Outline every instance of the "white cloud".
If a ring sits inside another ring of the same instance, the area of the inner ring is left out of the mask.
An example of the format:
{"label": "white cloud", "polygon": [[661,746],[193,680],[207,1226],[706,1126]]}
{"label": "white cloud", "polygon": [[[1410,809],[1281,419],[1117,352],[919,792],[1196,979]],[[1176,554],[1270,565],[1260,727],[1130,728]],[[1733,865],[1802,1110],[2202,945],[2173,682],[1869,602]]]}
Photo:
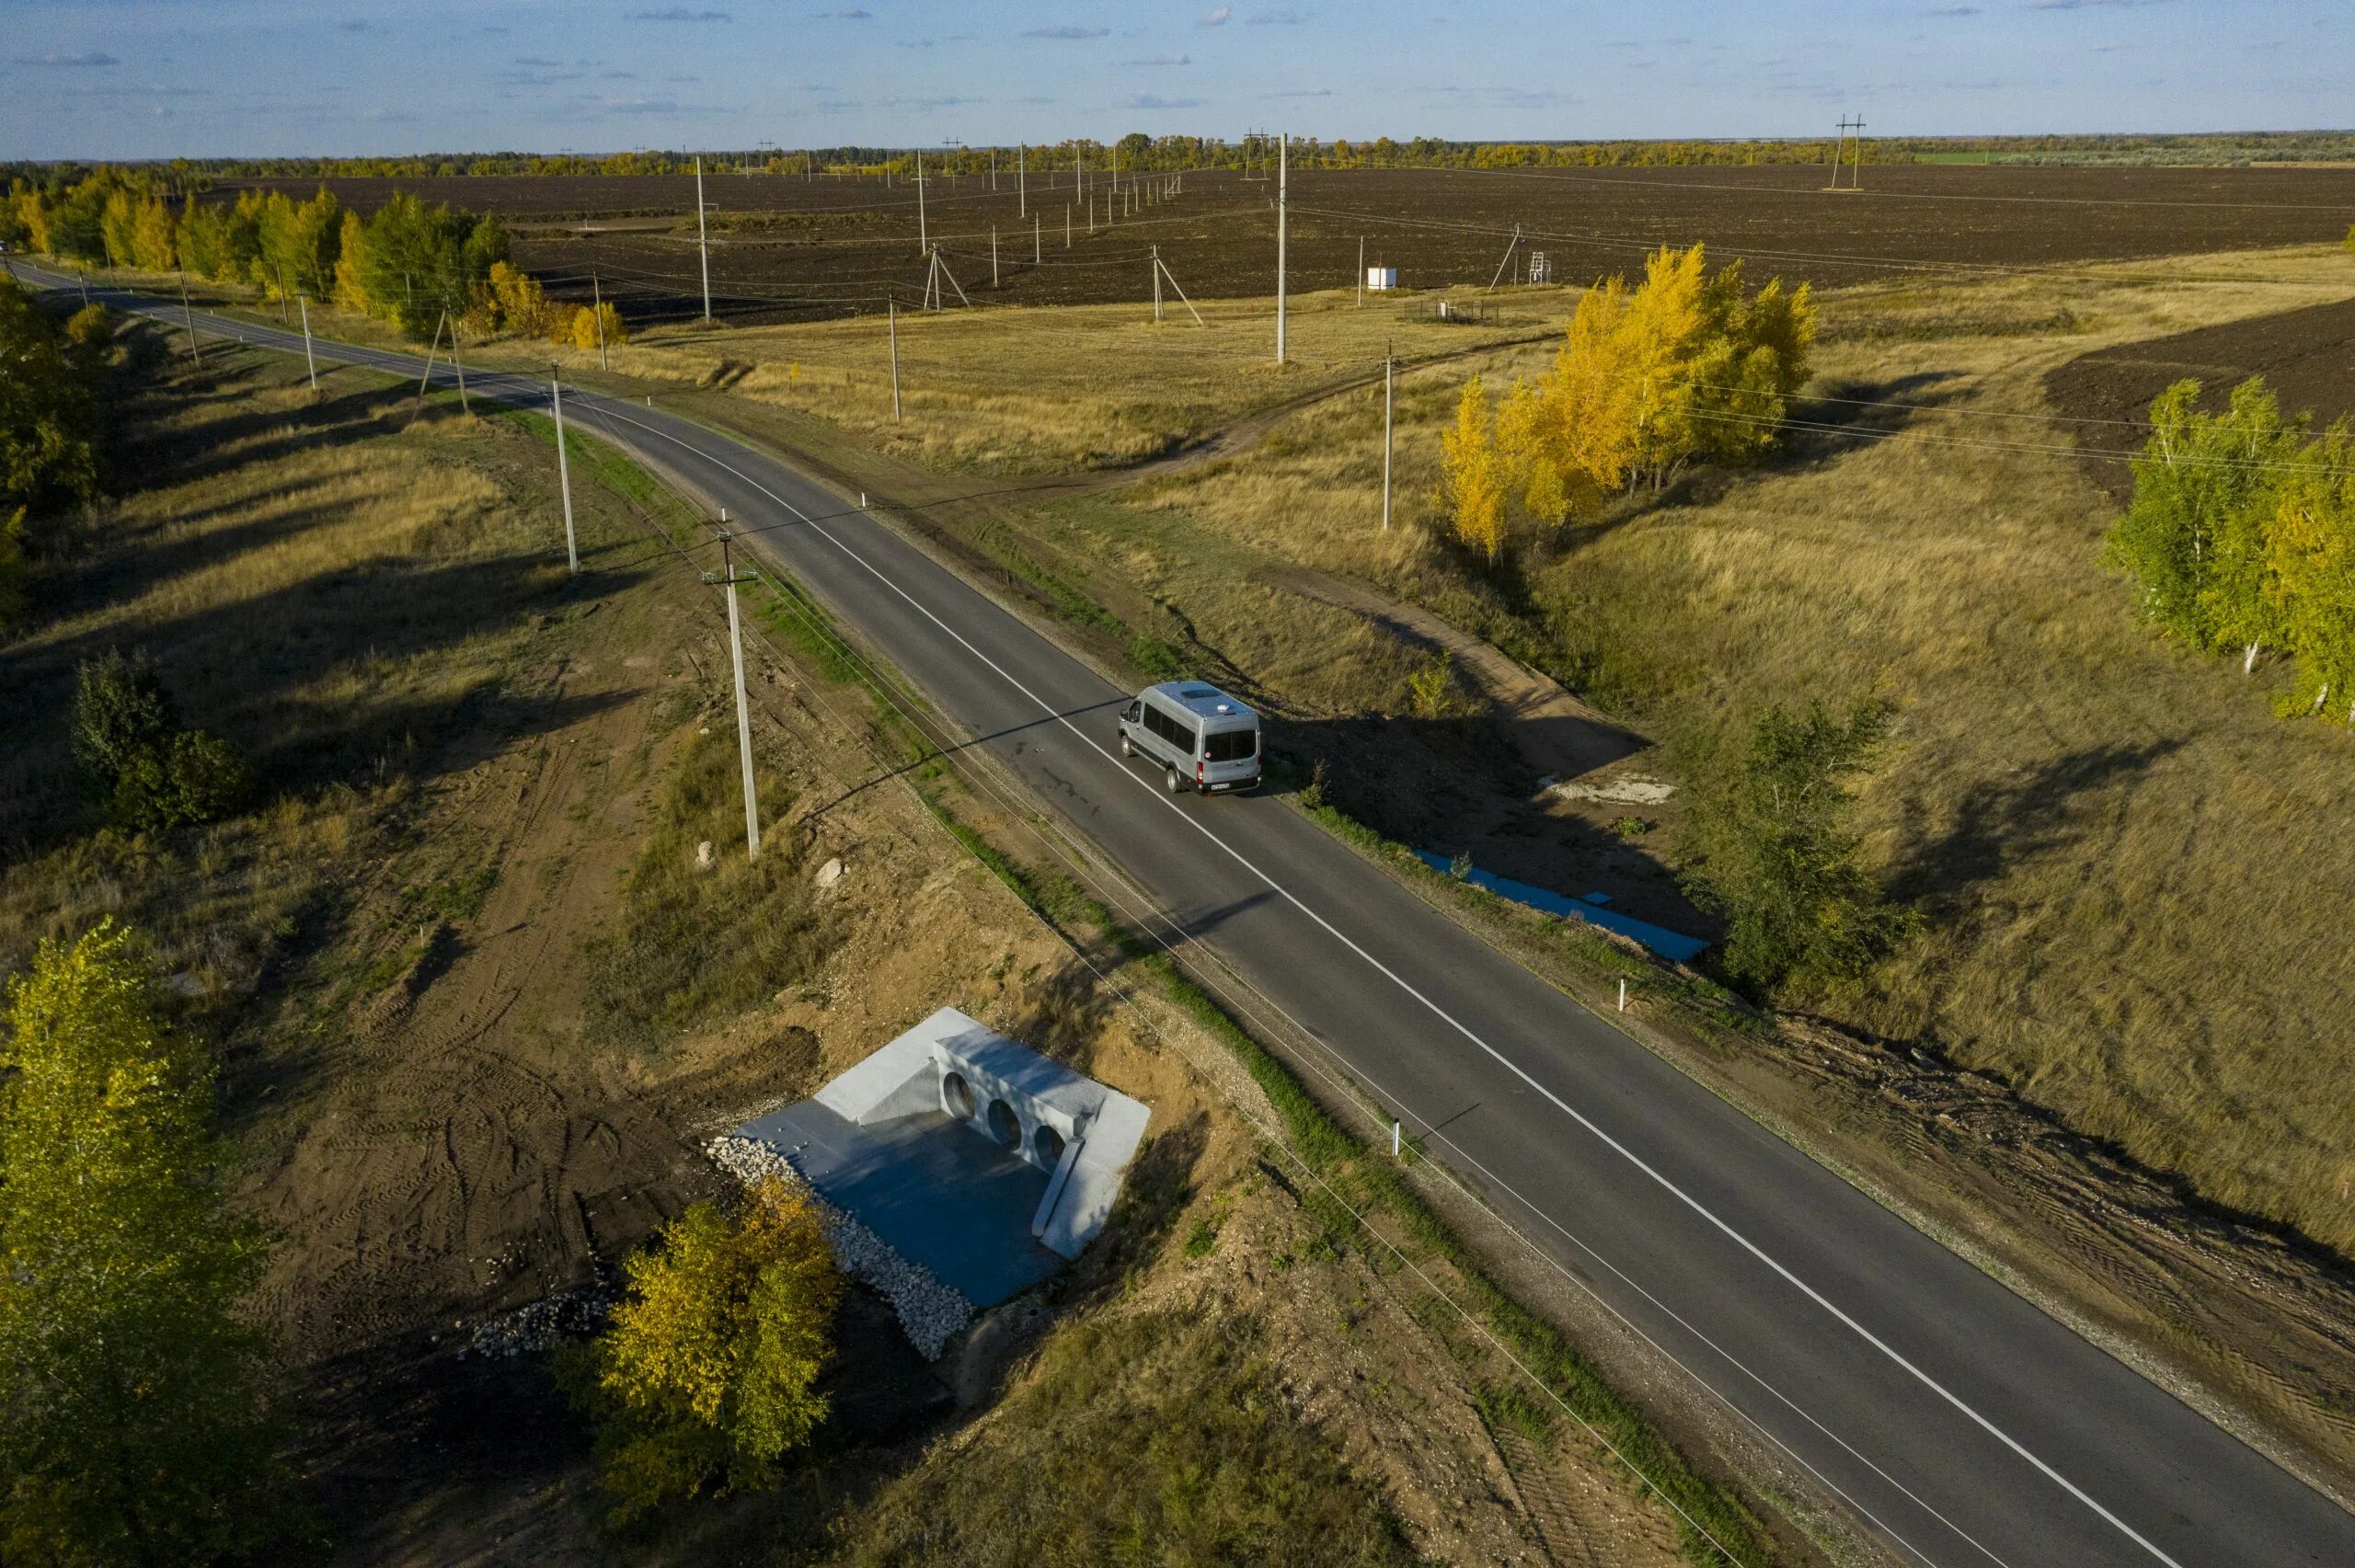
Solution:
{"label": "white cloud", "polygon": [[1215,28],[1223,26],[1231,20],[1233,12],[1230,6],[1220,6],[1201,18],[1200,25],[1205,28]]}

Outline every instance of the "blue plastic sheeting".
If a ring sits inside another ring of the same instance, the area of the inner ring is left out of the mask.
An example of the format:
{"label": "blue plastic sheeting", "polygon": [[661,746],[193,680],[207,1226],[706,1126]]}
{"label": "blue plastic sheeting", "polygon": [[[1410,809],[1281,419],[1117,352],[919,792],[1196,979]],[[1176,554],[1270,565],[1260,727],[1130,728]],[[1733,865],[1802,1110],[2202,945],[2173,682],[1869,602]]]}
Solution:
{"label": "blue plastic sheeting", "polygon": [[[1464,879],[1496,895],[1558,917],[1577,919],[1628,937],[1672,962],[1688,962],[1710,945],[1706,941],[1655,925],[1550,890],[1499,876],[1474,867]],[[1451,857],[1419,850],[1417,857],[1439,871],[1453,874]]]}
{"label": "blue plastic sheeting", "polygon": [[796,1103],[744,1126],[739,1135],[768,1144],[786,1155],[824,1198],[861,1221],[907,1260],[922,1265],[979,1307],[996,1306],[1062,1268],[1064,1261],[1034,1239],[1029,1227],[1050,1176],[966,1124],[936,1111],[860,1127],[812,1101]]}

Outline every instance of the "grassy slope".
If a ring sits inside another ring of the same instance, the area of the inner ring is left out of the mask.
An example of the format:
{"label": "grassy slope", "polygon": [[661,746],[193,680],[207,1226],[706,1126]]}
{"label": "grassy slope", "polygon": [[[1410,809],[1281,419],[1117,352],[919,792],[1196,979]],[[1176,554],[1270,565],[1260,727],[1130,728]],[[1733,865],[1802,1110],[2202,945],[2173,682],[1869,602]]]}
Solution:
{"label": "grassy slope", "polygon": [[[2326,913],[2355,865],[2332,821],[2348,760],[2344,735],[2272,718],[2261,682],[2154,642],[2129,619],[2127,592],[2094,559],[2110,509],[2062,451],[1808,441],[1762,474],[1708,481],[1527,557],[1518,578],[1488,586],[1440,574],[1333,518],[1363,518],[1374,500],[1368,409],[1350,398],[1304,415],[1292,446],[1156,488],[1150,505],[1277,555],[1360,573],[1432,602],[1651,727],[1695,766],[1767,702],[1884,691],[1902,704],[1901,747],[1867,801],[1875,852],[1932,917],[1932,932],[1864,992],[1831,1000],[1827,1011],[1876,1034],[1926,1040],[1965,1062],[1996,1070],[2081,1127],[2192,1179],[2210,1197],[2292,1222],[2342,1250],[2355,1245],[2344,1188],[2355,1169],[2355,1093],[2344,1067],[2355,971]],[[1914,285],[1860,292],[1829,303],[1819,382],[1857,396],[2034,414],[2044,369],[2095,346],[2314,302],[2312,288],[2060,282]],[[1449,384],[1433,383],[1406,399],[1402,467],[1408,496],[1428,495]],[[1914,416],[1905,429],[1924,435],[2051,445],[2037,422]],[[2248,258],[2247,271],[2355,290],[2342,257]],[[1499,355],[1497,373],[1534,372],[1538,354]]]}

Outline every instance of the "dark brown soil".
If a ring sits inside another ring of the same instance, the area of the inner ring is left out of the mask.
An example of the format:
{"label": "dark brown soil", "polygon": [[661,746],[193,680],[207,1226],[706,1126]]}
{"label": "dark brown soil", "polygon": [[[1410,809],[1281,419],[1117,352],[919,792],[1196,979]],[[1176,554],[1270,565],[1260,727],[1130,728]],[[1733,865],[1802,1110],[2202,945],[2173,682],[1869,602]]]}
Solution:
{"label": "dark brown soil", "polygon": [[2067,417],[2094,481],[2122,504],[2132,493],[2129,466],[2099,453],[2140,450],[2142,433],[2129,425],[2103,422],[2147,419],[2152,401],[2170,384],[2188,377],[2203,383],[2202,406],[2221,410],[2234,387],[2252,375],[2262,375],[2287,412],[2311,414],[2317,429],[2355,410],[2355,300],[2312,306],[2096,351],[2074,360],[2047,374],[2045,389],[2055,408]]}
{"label": "dark brown soil", "polygon": [[[1407,288],[1489,282],[1517,225],[1551,263],[1556,280],[1577,285],[1638,267],[1648,247],[1697,241],[1752,258],[1753,269],[1835,285],[1927,267],[2039,265],[2338,240],[2355,215],[2355,168],[2089,169],[1890,166],[1866,171],[1864,191],[1828,193],[1820,166],[1547,171],[1304,170],[1291,177],[1290,262],[1295,289],[1349,287],[1363,237],[1367,263],[1396,267]],[[1068,249],[1061,231],[1074,180],[1068,171],[1031,173],[1028,206],[1039,216],[1040,264],[1032,265],[1032,219],[1020,214],[1013,177],[935,178],[925,186],[925,228],[974,303],[1098,303],[1144,297],[1153,286],[1147,247],[1156,246],[1180,286],[1196,297],[1259,295],[1271,288],[1274,262],[1273,184],[1223,171],[1187,176],[1185,195],[1090,235],[1081,207]],[[715,315],[778,320],[914,303],[925,279],[914,192],[906,184],[716,174],[705,185],[714,208],[711,264]],[[535,225],[519,236],[520,263],[563,280],[592,269],[632,321],[681,318],[701,308],[692,177],[493,177],[327,181],[343,200],[367,211],[396,188]],[[673,225],[597,231],[594,223],[665,216]],[[998,287],[992,289],[992,230],[998,238]],[[300,192],[316,182],[265,182]]]}

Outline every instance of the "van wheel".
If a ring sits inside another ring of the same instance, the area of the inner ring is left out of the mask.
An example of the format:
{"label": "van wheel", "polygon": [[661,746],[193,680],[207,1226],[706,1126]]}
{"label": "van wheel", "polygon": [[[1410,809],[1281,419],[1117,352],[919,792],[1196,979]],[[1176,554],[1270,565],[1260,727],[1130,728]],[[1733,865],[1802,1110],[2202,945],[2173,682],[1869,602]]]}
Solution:
{"label": "van wheel", "polygon": [[1133,758],[1136,754],[1135,748],[1124,731],[1120,738],[1120,748],[1121,754],[1124,758]]}
{"label": "van wheel", "polygon": [[1172,795],[1178,795],[1183,793],[1186,787],[1186,782],[1173,765],[1166,770],[1166,787]]}

